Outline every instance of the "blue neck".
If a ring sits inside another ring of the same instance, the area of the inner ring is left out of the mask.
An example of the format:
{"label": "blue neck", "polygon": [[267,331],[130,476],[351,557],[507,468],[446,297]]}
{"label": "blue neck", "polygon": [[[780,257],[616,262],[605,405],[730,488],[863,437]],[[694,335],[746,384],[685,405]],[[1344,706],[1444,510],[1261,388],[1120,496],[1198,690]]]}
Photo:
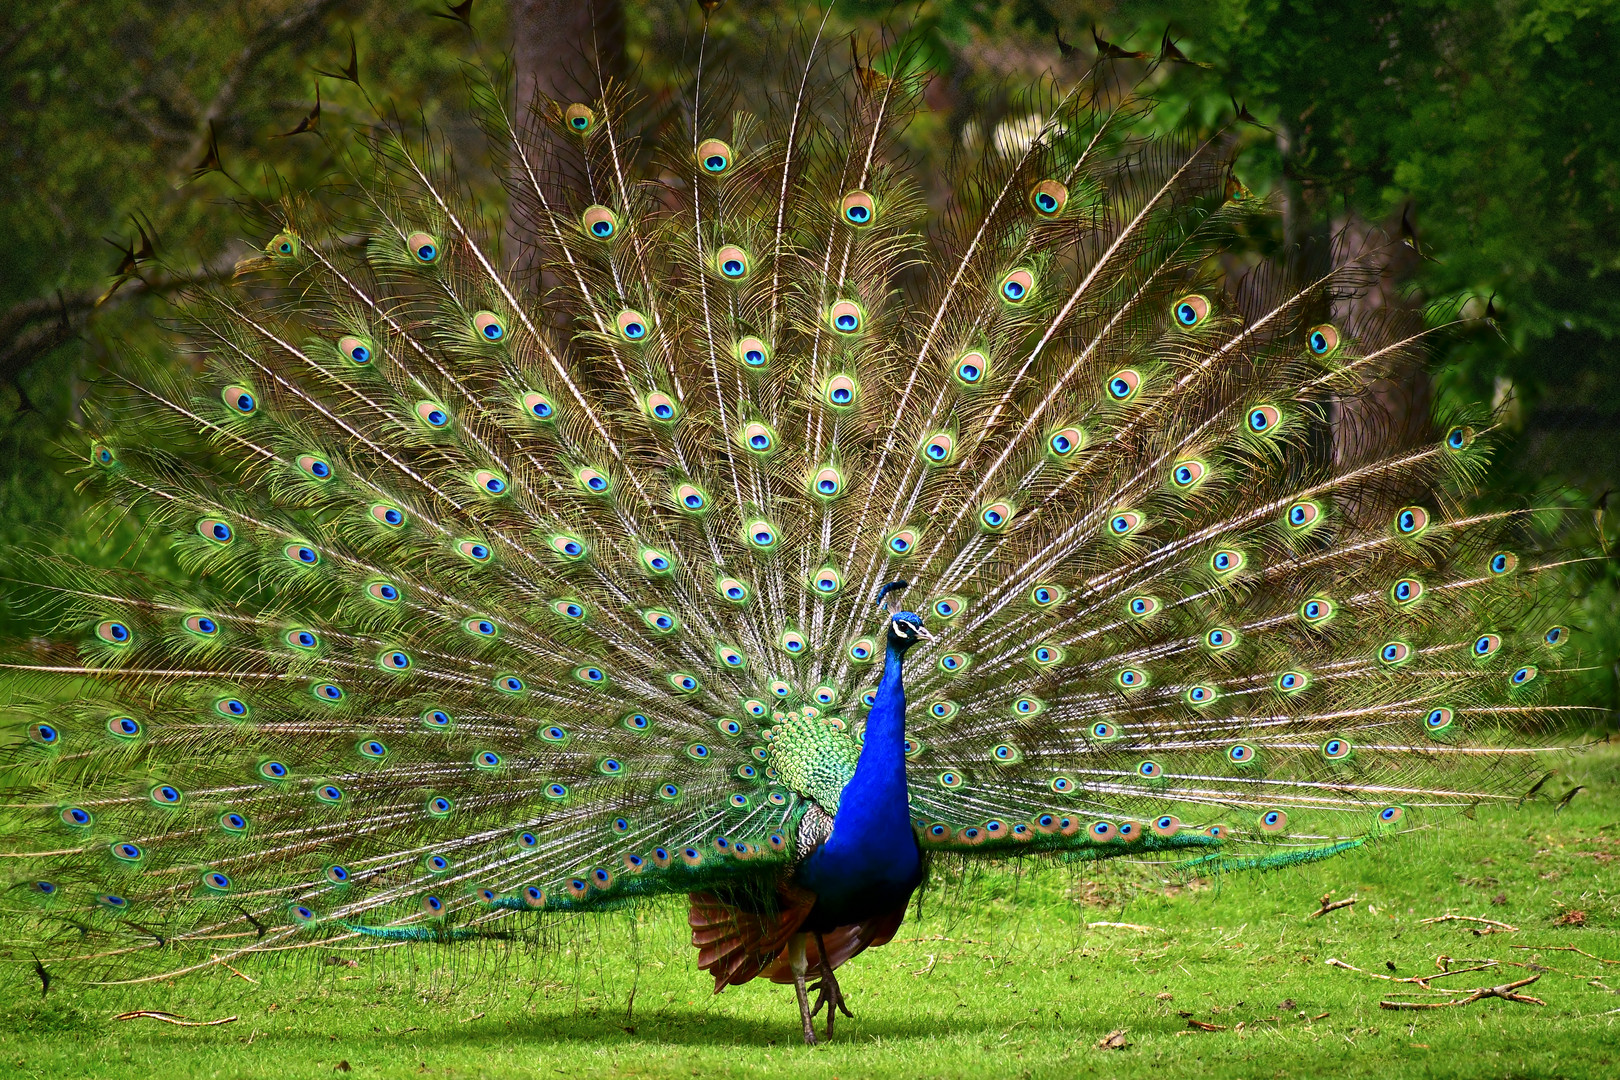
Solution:
{"label": "blue neck", "polygon": [[855,773],[843,792],[837,817],[839,823],[859,820],[864,827],[901,825],[911,835],[907,792],[906,761],[904,752],[906,699],[902,675],[903,657],[891,644],[887,650],[883,674],[867,719],[863,746]]}
{"label": "blue neck", "polygon": [[906,773],[904,716],[906,707],[901,654],[891,646],[887,652],[883,675],[868,717],[863,746],[854,775],[843,790],[831,837],[802,867],[798,877],[826,902],[853,901],[864,892],[883,894],[903,884],[902,903],[919,875],[920,859],[910,819]]}

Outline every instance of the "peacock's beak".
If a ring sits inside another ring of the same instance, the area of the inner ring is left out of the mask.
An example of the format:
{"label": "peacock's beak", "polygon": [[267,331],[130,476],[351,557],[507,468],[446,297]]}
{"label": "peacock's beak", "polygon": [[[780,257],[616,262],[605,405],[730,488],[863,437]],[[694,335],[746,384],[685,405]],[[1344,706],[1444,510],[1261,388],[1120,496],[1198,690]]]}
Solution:
{"label": "peacock's beak", "polygon": [[914,625],[912,629],[919,639],[926,641],[933,641],[934,635],[919,623]]}

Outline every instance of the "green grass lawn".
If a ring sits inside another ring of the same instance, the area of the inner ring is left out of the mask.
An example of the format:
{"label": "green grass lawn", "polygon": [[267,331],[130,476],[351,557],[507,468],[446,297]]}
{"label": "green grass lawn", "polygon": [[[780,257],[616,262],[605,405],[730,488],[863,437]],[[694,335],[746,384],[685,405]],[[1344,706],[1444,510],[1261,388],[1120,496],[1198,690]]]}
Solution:
{"label": "green grass lawn", "polygon": [[[341,1074],[396,1077],[791,1076],[802,1078],[989,1076],[1413,1077],[1610,1077],[1620,1073],[1620,750],[1604,748],[1574,759],[1549,758],[1559,772],[1537,800],[1303,869],[1175,886],[1146,866],[1031,866],[968,875],[945,871],[896,940],[841,969],[857,1019],[841,1021],[831,1044],[802,1046],[791,988],[757,983],[714,997],[685,940],[684,909],[674,904],[555,925],[542,946],[323,951],[296,962],[260,962],[157,986],[90,991],[56,985],[44,1000],[26,967],[9,968],[0,989],[0,1075],[56,1077],[305,1077]],[[1442,1010],[1385,1011],[1380,1000],[1438,1001],[1419,986],[1381,980],[1434,974],[1439,956],[1498,965],[1436,983],[1465,990],[1542,976],[1524,990],[1545,1006],[1490,999]],[[135,1009],[164,1010],[200,1020],[237,1016],[231,1024],[195,1028],[114,1016]],[[1448,912],[1496,920],[1518,929],[1479,935],[1483,923],[1422,921]],[[1309,920],[1327,892],[1358,904]],[[1577,783],[1586,787],[1560,812],[1555,802]],[[1124,1031],[1122,1049],[1098,1048],[1112,1031]],[[1329,965],[1332,957],[1366,973]]]}

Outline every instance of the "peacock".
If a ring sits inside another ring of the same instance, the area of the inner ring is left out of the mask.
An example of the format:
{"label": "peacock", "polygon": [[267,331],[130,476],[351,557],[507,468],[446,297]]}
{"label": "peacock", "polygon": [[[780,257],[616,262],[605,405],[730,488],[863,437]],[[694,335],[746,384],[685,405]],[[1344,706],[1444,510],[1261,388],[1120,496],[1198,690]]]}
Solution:
{"label": "peacock", "polygon": [[1472,508],[1491,451],[1492,413],[1393,417],[1380,388],[1415,365],[1446,322],[1356,302],[1383,266],[1384,248],[1338,242],[1327,257],[1254,256],[1271,205],[1234,174],[1235,121],[1205,138],[1163,133],[1145,82],[1112,61],[1030,91],[1027,115],[965,128],[943,199],[919,181],[904,135],[928,80],[902,46],[851,61],[817,37],[801,47],[779,93],[742,104],[700,65],[677,120],[658,119],[619,81],[512,109],[498,76],[470,80],[506,219],[459,174],[445,144],[388,117],[348,141],[321,133],[348,164],[330,185],[242,202],[258,253],[174,309],[175,360],[123,366],[90,400],[81,482],[179,568],[166,576],[46,555],[9,591],[57,629],[11,649],[3,860],[9,957],[50,977],[136,983],[334,940],[446,942],[499,938],[522,920],[686,895],[697,963],[719,991],[760,977],[794,987],[806,1043],[850,1011],[836,969],[895,935],[932,862],[950,860],[1160,860],[1182,873],[1291,868],[1524,792],[1537,733],[1561,717],[1572,635],[1535,513]]}

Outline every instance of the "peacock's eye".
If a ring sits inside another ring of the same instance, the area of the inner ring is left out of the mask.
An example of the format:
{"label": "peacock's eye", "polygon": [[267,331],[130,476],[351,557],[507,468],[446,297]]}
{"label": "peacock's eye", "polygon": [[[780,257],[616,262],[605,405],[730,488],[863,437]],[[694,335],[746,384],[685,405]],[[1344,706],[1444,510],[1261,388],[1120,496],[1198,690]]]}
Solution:
{"label": "peacock's eye", "polygon": [[712,175],[721,175],[732,167],[734,156],[731,148],[724,141],[710,138],[703,141],[697,147],[696,156],[705,173]]}
{"label": "peacock's eye", "polygon": [[736,350],[738,356],[749,368],[760,368],[766,365],[770,356],[770,349],[760,338],[751,336],[742,338],[737,344]]}
{"label": "peacock's eye", "polygon": [[232,385],[224,388],[221,394],[221,398],[232,411],[244,415],[252,415],[258,407],[257,399],[249,388],[238,385]]}
{"label": "peacock's eye", "polygon": [[431,265],[439,259],[441,250],[437,239],[429,233],[418,231],[409,234],[406,240],[407,249],[416,261],[424,265]]}
{"label": "peacock's eye", "polygon": [[1032,187],[1029,198],[1030,205],[1041,217],[1054,217],[1062,212],[1068,202],[1069,194],[1067,187],[1057,180],[1047,179],[1039,182]]}
{"label": "peacock's eye", "polygon": [[825,393],[825,397],[828,403],[839,410],[854,404],[858,389],[856,381],[847,375],[838,375],[829,380]]}
{"label": "peacock's eye", "polygon": [[1269,434],[1279,426],[1281,419],[1280,411],[1273,405],[1266,404],[1253,407],[1248,411],[1246,423],[1249,431],[1258,434]]}
{"label": "peacock's eye", "polygon": [[565,126],[573,133],[583,135],[593,130],[596,124],[596,116],[593,110],[583,104],[576,103],[568,105],[564,112],[563,117]]}
{"label": "peacock's eye", "polygon": [[1033,273],[1027,269],[1019,268],[1009,273],[1002,279],[999,289],[1000,294],[1005,301],[1012,304],[1021,304],[1034,292],[1035,281]]}
{"label": "peacock's eye", "polygon": [[1176,301],[1172,308],[1172,313],[1177,324],[1184,329],[1197,328],[1208,316],[1211,309],[1210,303],[1206,297],[1196,294],[1191,294]]}
{"label": "peacock's eye", "polygon": [[1137,371],[1126,369],[1115,373],[1108,378],[1105,384],[1108,395],[1113,401],[1122,403],[1131,400],[1141,388],[1142,378]]}
{"label": "peacock's eye", "polygon": [[724,245],[715,252],[715,265],[726,280],[739,281],[747,277],[750,267],[749,255],[741,248],[734,245]]}
{"label": "peacock's eye", "polygon": [[1336,328],[1329,324],[1324,324],[1312,328],[1307,335],[1307,346],[1312,354],[1319,357],[1324,357],[1329,355],[1337,349],[1340,342],[1340,336]]}
{"label": "peacock's eye", "polygon": [[474,315],[473,326],[476,333],[484,340],[490,342],[498,342],[504,340],[508,334],[504,321],[497,315],[488,311],[479,311]]}
{"label": "peacock's eye", "polygon": [[870,193],[857,190],[846,194],[840,202],[840,216],[844,222],[858,228],[864,227],[872,223],[876,217],[876,205]]}
{"label": "peacock's eye", "polygon": [[598,240],[609,240],[617,233],[618,221],[613,212],[606,207],[598,205],[588,206],[582,215],[582,223],[588,235]]}
{"label": "peacock's eye", "polygon": [[354,364],[361,366],[369,365],[373,360],[375,349],[371,339],[356,335],[349,335],[339,339],[337,347],[341,355],[347,360]]}
{"label": "peacock's eye", "polygon": [[850,335],[859,331],[863,321],[862,309],[853,301],[843,300],[835,303],[828,310],[828,319],[833,329],[841,334]]}
{"label": "peacock's eye", "polygon": [[981,351],[971,351],[958,358],[955,365],[954,373],[958,381],[967,386],[978,385],[987,378],[989,370],[989,360]]}
{"label": "peacock's eye", "polygon": [[615,324],[622,338],[631,342],[639,342],[645,339],[648,333],[648,322],[644,316],[634,310],[626,309],[617,316]]}

